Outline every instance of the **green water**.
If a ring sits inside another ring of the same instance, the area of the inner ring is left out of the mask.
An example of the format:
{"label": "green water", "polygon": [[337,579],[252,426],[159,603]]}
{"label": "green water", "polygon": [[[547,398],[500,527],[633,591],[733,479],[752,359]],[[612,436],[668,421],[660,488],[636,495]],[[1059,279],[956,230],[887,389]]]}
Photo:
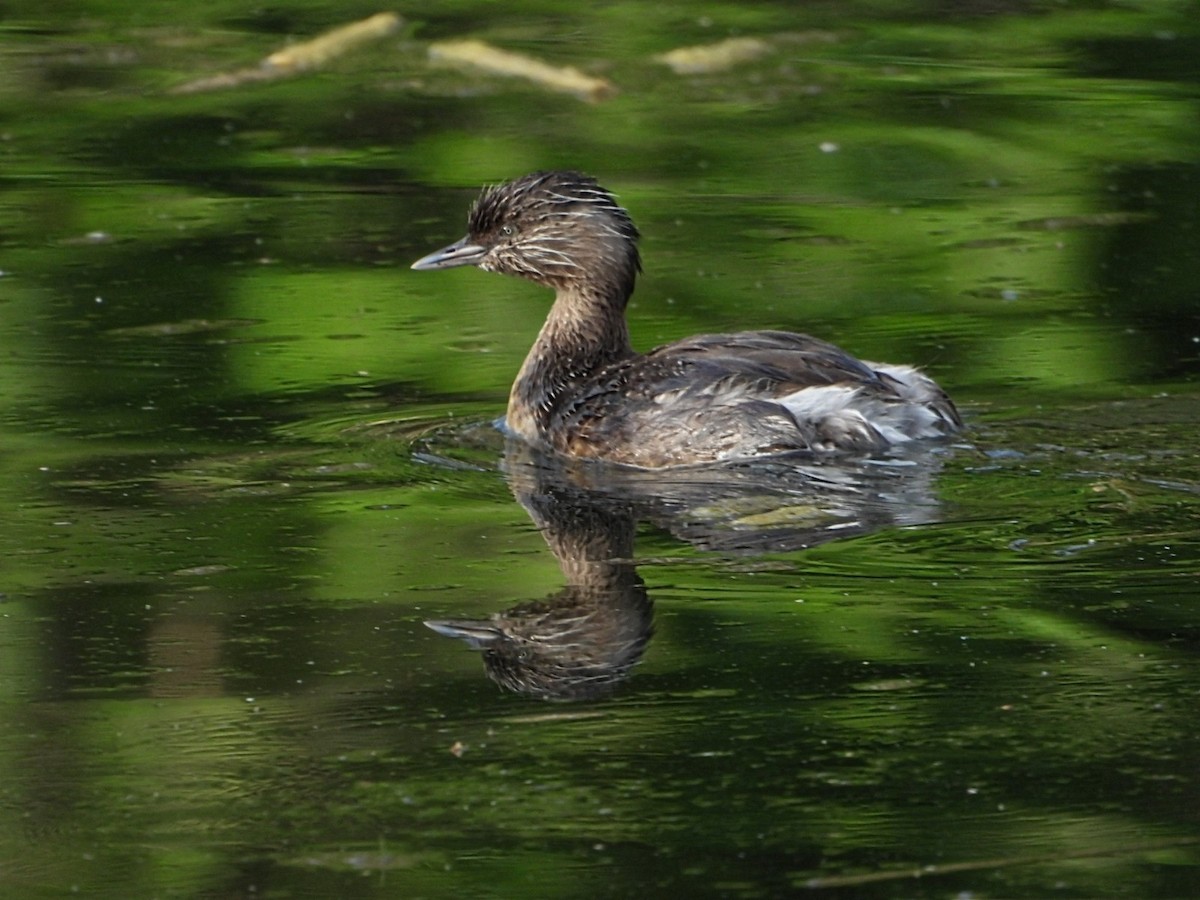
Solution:
{"label": "green water", "polygon": [[[1194,2],[1015,3],[642,4],[433,4],[405,10],[401,29],[296,77],[176,94],[192,80],[247,68],[285,45],[379,11],[344,5],[6,3],[0,23],[0,892],[4,897],[1115,897],[1200,896],[1200,456],[1200,10]],[[585,169],[618,193],[642,231],[646,268],[629,315],[640,348],[692,333],[757,327],[812,331],[868,358],[920,364],[951,390],[970,424],[961,442],[826,475],[776,469],[628,480],[558,472],[505,445],[491,425],[548,306],[539,288],[475,271],[410,273],[409,262],[459,236],[478,185],[552,166]],[[505,690],[487,678],[481,655],[422,623],[528,615],[532,604],[609,603],[640,638],[595,697],[563,703]],[[521,80],[430,65],[429,42],[470,37],[609,80],[619,92],[595,104]],[[732,36],[761,39],[760,56],[726,70],[678,76],[655,55]],[[592,537],[599,556],[568,552]]]}

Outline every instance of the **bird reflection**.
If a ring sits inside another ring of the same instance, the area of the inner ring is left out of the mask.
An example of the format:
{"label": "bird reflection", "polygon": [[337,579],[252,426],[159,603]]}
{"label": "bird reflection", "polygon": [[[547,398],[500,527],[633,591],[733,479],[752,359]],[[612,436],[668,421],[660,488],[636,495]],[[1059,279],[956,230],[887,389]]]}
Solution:
{"label": "bird reflection", "polygon": [[926,523],[936,518],[938,506],[932,487],[943,451],[920,447],[888,458],[807,466],[788,459],[648,472],[546,457],[515,441],[507,449],[504,466],[514,496],[525,508],[560,564],[567,585],[545,599],[522,603],[483,620],[435,620],[425,624],[439,634],[462,639],[482,653],[488,677],[510,691],[545,699],[584,700],[608,695],[638,664],[652,635],[652,602],[634,564],[634,536],[637,523],[645,520],[691,545],[728,554],[757,554],[798,549],[891,526]]}
{"label": "bird reflection", "polygon": [[549,464],[509,453],[509,477],[514,496],[524,506],[558,560],[567,586],[544,600],[523,603],[480,621],[430,621],[425,623],[439,634],[465,639],[471,647],[482,651],[488,676],[509,690],[550,699],[590,699],[604,694],[625,677],[641,657],[652,632],[652,605],[633,563],[635,514],[629,502],[607,499],[556,477]]}

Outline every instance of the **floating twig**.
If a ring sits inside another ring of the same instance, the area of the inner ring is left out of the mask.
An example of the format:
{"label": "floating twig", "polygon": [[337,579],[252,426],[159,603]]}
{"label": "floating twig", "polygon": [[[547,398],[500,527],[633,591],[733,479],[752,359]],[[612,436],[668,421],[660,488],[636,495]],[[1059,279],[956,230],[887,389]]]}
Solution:
{"label": "floating twig", "polygon": [[524,78],[549,90],[568,93],[590,102],[606,99],[616,93],[616,87],[608,80],[587,75],[572,67],[559,67],[519,54],[503,50],[477,40],[433,43],[429,48],[429,56],[432,61],[476,68],[493,75]]}
{"label": "floating twig", "polygon": [[726,70],[736,65],[761,58],[772,50],[772,46],[766,41],[758,38],[742,37],[732,38],[711,44],[683,47],[658,55],[655,59],[671,68],[677,74],[704,74]]}
{"label": "floating twig", "polygon": [[170,92],[177,94],[193,93],[237,87],[243,84],[275,80],[313,70],[361,45],[387,36],[397,31],[402,23],[401,17],[394,12],[383,12],[362,20],[335,28],[310,40],[290,45],[266,57],[258,66],[200,78],[175,87]]}

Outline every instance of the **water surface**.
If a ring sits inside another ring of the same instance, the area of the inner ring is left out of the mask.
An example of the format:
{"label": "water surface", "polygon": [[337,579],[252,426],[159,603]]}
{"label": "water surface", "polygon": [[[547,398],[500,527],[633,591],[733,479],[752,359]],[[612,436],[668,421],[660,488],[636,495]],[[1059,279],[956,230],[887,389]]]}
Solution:
{"label": "water surface", "polygon": [[[63,7],[9,3],[0,53],[0,346],[0,555],[0,894],[17,897],[353,897],[1192,896],[1200,883],[1196,719],[1200,695],[1200,471],[1194,426],[1200,414],[1196,4],[1102,4],[711,5],[702,14],[635,3],[567,14],[529,4],[432,9],[309,74],[181,95],[172,88],[256,64],[280,47],[373,12],[299,3],[255,12],[233,4]],[[589,170],[620,195],[642,230],[646,270],[629,315],[640,348],[700,331],[763,327],[812,331],[869,358],[919,363],[953,391],[970,424],[961,441],[831,471],[782,466],[648,478],[563,470],[506,445],[491,425],[548,306],[538,288],[478,272],[410,273],[410,261],[458,237],[477,185],[552,166]],[[482,655],[425,627],[425,620],[521,625],[545,614],[594,622],[586,667],[489,680]],[[594,104],[523,81],[429,65],[429,42],[468,37],[611,80],[617,94]],[[758,57],[723,70],[675,75],[655,55],[734,36],[762,41]]]}

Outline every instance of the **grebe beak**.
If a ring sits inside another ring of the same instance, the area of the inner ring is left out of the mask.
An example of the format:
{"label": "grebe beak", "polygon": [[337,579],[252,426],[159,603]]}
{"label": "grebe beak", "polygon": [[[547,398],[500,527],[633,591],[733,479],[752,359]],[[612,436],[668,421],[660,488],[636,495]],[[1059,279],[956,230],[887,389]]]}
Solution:
{"label": "grebe beak", "polygon": [[483,621],[462,621],[433,620],[423,622],[428,627],[440,635],[465,640],[472,649],[480,650],[485,649],[497,641],[503,635],[487,622]]}
{"label": "grebe beak", "polygon": [[485,247],[472,243],[468,236],[448,246],[427,255],[414,262],[411,267],[414,270],[433,270],[478,264],[487,251]]}

